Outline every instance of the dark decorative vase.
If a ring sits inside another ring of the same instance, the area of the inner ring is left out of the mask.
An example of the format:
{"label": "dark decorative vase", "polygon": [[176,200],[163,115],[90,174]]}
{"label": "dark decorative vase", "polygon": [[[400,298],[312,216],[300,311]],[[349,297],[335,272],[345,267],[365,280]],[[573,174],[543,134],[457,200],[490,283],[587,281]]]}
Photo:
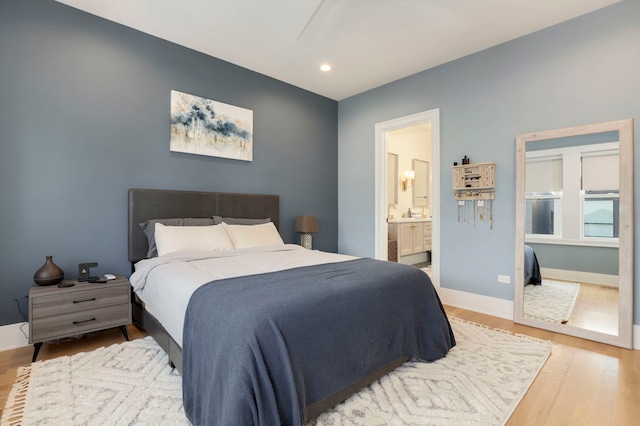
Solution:
{"label": "dark decorative vase", "polygon": [[60,283],[64,278],[64,274],[63,270],[52,261],[52,256],[46,256],[46,261],[44,265],[35,272],[34,277],[34,281],[39,285],[45,286],[50,285],[54,285]]}

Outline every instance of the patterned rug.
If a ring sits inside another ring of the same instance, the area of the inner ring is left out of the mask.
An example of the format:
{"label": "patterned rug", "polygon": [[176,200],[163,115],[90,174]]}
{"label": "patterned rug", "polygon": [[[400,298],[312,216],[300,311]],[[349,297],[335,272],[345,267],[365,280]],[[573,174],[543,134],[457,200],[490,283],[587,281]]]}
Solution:
{"label": "patterned rug", "polygon": [[528,317],[538,319],[549,322],[564,323],[568,321],[574,306],[581,284],[543,279],[542,285],[525,285],[524,294],[524,315]]}
{"label": "patterned rug", "polygon": [[[444,359],[432,363],[410,362],[405,364],[315,420],[311,425],[501,425],[505,423],[544,364],[551,351],[551,343],[490,329],[456,319],[450,319],[458,344]],[[35,363],[19,371],[19,378],[12,390],[1,421],[2,425],[63,425],[189,425],[182,408],[180,376],[167,366],[167,356],[151,338],[147,337],[85,353]]]}

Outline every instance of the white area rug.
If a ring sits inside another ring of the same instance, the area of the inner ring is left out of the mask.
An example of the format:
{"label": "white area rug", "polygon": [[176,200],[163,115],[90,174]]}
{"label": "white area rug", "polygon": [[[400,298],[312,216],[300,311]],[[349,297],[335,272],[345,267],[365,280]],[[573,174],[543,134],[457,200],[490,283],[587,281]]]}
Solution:
{"label": "white area rug", "polygon": [[[501,425],[506,422],[550,354],[551,343],[514,335],[454,319],[451,322],[458,344],[445,358],[433,363],[409,362],[315,420],[312,425]],[[149,337],[84,353],[32,364],[19,372],[20,377],[13,388],[2,418],[2,425],[134,425],[189,425],[182,408],[180,376],[168,367],[166,353]]]}
{"label": "white area rug", "polygon": [[580,288],[580,284],[543,279],[541,285],[525,285],[524,294],[524,315],[528,317],[538,319],[549,322],[564,323],[568,321],[574,306]]}
{"label": "white area rug", "polygon": [[[174,425],[188,424],[182,406],[181,377],[168,366],[168,357],[151,337],[147,337],[71,356],[66,356],[46,361],[38,361],[18,371],[18,380],[8,397],[7,408],[14,402],[17,409],[15,417],[6,407],[0,424],[17,425]],[[21,411],[24,419],[19,420]]]}

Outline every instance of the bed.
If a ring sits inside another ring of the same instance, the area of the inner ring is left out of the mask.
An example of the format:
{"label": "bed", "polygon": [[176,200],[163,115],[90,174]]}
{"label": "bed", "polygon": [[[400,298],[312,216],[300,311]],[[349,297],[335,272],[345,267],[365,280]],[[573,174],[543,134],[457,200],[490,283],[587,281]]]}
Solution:
{"label": "bed", "polygon": [[[134,320],[152,336],[168,354],[170,361],[182,374],[185,411],[192,424],[301,424],[316,417],[411,358],[431,361],[443,357],[456,342],[439,299],[427,275],[418,269],[393,263],[309,250],[290,244],[259,245],[216,251],[178,251],[149,258],[149,239],[139,225],[154,219],[223,218],[225,228],[236,245],[240,241],[234,233],[279,227],[279,196],[269,195],[130,189],[129,194],[129,256],[134,272],[131,277],[134,294]],[[247,227],[242,220],[255,220],[258,225]],[[205,225],[208,232],[219,227]],[[239,220],[239,225],[225,223]]]}
{"label": "bed", "polygon": [[541,285],[542,281],[542,278],[538,261],[535,252],[531,246],[525,244],[525,253],[524,284]]}

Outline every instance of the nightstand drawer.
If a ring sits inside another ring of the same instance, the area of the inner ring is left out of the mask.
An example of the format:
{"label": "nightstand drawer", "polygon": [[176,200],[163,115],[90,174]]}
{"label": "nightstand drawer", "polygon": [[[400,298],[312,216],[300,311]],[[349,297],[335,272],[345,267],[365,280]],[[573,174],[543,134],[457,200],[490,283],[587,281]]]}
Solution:
{"label": "nightstand drawer", "polygon": [[78,312],[62,314],[50,317],[43,317],[34,319],[30,328],[32,333],[30,341],[35,342],[45,341],[67,336],[114,327],[126,324],[130,322],[131,310],[131,306],[125,298],[125,303],[117,306],[110,306]]}
{"label": "nightstand drawer", "polygon": [[80,291],[66,292],[57,292],[50,295],[34,297],[32,301],[33,305],[33,319],[36,319],[88,310],[92,311],[97,308],[120,304],[127,304],[129,301],[129,293],[130,289],[126,286],[111,286],[102,288],[97,287]]}

